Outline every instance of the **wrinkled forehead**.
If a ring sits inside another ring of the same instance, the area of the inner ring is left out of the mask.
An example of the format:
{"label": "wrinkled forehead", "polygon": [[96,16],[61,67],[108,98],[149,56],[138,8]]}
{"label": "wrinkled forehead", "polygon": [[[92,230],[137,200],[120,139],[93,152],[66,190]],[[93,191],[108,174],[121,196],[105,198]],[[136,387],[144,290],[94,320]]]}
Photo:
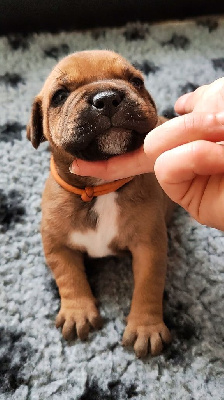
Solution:
{"label": "wrinkled forehead", "polygon": [[130,79],[135,73],[141,77],[141,73],[138,71],[121,56],[111,51],[95,51],[84,51],[79,53],[75,53],[61,60],[55,67],[46,81],[44,86],[51,86],[56,84],[56,83],[68,86],[75,84],[82,85],[93,81],[109,79]]}

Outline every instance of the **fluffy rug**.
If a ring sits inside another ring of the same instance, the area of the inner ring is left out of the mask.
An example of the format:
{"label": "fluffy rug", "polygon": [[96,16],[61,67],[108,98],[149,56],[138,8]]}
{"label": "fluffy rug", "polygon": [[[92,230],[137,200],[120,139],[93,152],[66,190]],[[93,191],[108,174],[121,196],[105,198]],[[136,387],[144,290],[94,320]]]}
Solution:
{"label": "fluffy rug", "polygon": [[124,319],[128,313],[133,285],[130,259],[119,260],[110,258],[89,265],[88,272],[92,287],[100,301],[100,309],[105,324],[101,331],[91,333],[88,341],[83,343],[78,340],[68,345],[53,324],[59,307],[59,296],[53,279],[45,263],[39,230],[41,215],[40,203],[42,190],[49,170],[49,152],[45,142],[37,152],[26,139],[25,129],[33,97],[37,94],[45,78],[58,59],[71,52],[86,49],[115,49],[144,71],[147,86],[156,101],[159,112],[170,117],[174,116],[173,105],[179,95],[222,76],[224,72],[224,20],[216,18],[191,21],[154,24],[130,24],[117,29],[101,29],[89,31],[51,34],[15,35],[0,38],[0,153],[1,159],[0,188],[0,241],[1,245],[0,288],[0,399],[35,400],[45,399],[98,400],[110,400],[142,399],[146,400],[177,399],[195,400],[224,399],[224,318],[223,314],[224,302],[224,237],[222,232],[199,225],[180,208],[176,213],[169,231],[169,256],[167,280],[164,299],[165,319],[173,334],[173,342],[161,356],[138,361],[132,351],[124,349],[120,344],[125,324]]}

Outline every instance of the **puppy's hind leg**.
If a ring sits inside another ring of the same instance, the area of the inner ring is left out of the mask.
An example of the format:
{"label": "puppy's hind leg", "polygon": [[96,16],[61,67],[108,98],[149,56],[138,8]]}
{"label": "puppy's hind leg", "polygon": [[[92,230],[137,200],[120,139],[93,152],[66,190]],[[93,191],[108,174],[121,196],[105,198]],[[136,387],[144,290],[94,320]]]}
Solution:
{"label": "puppy's hind leg", "polygon": [[58,315],[56,319],[56,327],[62,327],[63,337],[67,340],[73,340],[76,334],[81,340],[85,340],[88,336],[91,325],[95,330],[100,328],[102,324],[102,321],[96,306],[96,300],[91,291],[85,272],[82,253],[74,251],[64,246],[50,248],[44,245],[47,262],[53,273],[58,286],[61,299],[61,307]]}

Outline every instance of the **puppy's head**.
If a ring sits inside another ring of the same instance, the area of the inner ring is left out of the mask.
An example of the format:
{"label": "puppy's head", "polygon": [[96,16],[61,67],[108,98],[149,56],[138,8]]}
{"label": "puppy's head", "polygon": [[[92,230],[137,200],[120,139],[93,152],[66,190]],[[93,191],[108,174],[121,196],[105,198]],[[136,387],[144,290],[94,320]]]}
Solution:
{"label": "puppy's head", "polygon": [[157,114],[155,105],[151,97],[145,88],[142,74],[119,55],[110,51],[83,51],[69,56],[60,61],[48,77],[40,93],[34,101],[30,122],[27,128],[27,135],[36,149],[42,140],[49,140],[52,150],[60,150],[72,157],[87,160],[101,160],[134,150],[141,146],[147,133],[154,128],[157,122]]}

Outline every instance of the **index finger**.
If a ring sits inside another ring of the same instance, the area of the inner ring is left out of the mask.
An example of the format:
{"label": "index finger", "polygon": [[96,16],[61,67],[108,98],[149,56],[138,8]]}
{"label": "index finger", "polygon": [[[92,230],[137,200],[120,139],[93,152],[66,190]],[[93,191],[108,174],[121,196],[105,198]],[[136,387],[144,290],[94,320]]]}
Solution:
{"label": "index finger", "polygon": [[149,158],[155,161],[160,154],[175,147],[198,140],[204,140],[214,142],[219,142],[224,140],[224,112],[216,114],[210,113],[200,113],[192,112],[192,113],[177,117],[157,127],[149,133],[145,139],[144,146],[144,151]]}
{"label": "index finger", "polygon": [[183,95],[176,101],[174,108],[177,113],[181,115],[184,114],[189,113],[193,111],[195,106],[199,100],[200,100],[208,85],[203,85],[195,90],[194,92],[190,92]]}

